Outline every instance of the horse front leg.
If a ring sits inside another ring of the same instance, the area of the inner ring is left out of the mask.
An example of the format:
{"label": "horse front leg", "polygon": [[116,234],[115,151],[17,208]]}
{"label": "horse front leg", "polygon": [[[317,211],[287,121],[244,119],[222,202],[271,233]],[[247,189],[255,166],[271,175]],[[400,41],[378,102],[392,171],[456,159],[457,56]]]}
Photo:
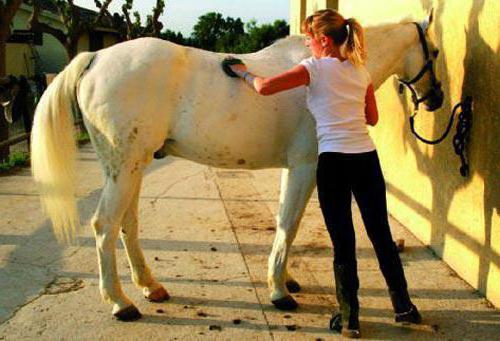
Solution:
{"label": "horse front leg", "polygon": [[170,297],[168,293],[160,283],[153,277],[149,268],[146,263],[138,238],[138,208],[139,196],[141,184],[139,183],[135,190],[129,207],[125,213],[122,224],[122,229],[120,234],[122,242],[125,247],[131,269],[132,280],[138,287],[142,288],[144,296],[149,300],[153,302],[161,302],[169,299]]}
{"label": "horse front leg", "polygon": [[121,222],[126,209],[129,205],[135,188],[140,181],[140,177],[134,175],[122,168],[119,175],[113,178],[108,175],[104,187],[97,210],[91,222],[95,234],[100,278],[99,286],[101,294],[104,300],[113,304],[112,314],[118,319],[124,321],[131,321],[142,317],[139,311],[123,292],[118,277],[115,247],[119,232]]}
{"label": "horse front leg", "polygon": [[314,188],[316,163],[308,163],[295,166],[288,169],[284,169],[281,178],[280,203],[277,221],[277,230],[271,253],[269,258],[268,269],[268,281],[271,292],[271,300],[275,307],[281,310],[290,310],[295,309],[298,305],[289,293],[289,291],[296,291],[300,290],[300,286],[292,279],[287,270],[287,261],[290,247],[296,235],[304,210]]}

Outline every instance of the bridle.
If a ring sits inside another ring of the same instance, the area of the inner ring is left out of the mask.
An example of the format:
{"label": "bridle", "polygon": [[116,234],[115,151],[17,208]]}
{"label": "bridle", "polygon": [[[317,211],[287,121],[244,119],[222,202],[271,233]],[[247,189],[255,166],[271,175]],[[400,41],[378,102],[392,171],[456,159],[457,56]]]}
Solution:
{"label": "bridle", "polygon": [[[456,154],[460,156],[461,162],[460,172],[463,177],[467,177],[469,173],[469,167],[466,156],[466,147],[468,143],[472,121],[472,112],[473,98],[467,95],[463,101],[454,106],[446,129],[442,136],[434,140],[429,140],[424,138],[417,133],[414,126],[414,119],[418,112],[419,104],[425,101],[435,93],[441,92],[441,83],[437,81],[434,71],[433,64],[423,29],[418,23],[414,23],[416,27],[423,52],[425,58],[425,62],[422,68],[415,77],[408,81],[398,78],[399,84],[399,93],[402,94],[405,86],[411,91],[414,108],[413,114],[409,117],[411,131],[419,140],[427,144],[436,145],[445,139],[449,133],[453,124],[454,118],[460,108],[462,110],[458,115],[459,120],[457,126],[457,131],[453,139],[453,145]],[[431,84],[430,88],[426,94],[419,98],[417,93],[412,85],[419,81],[428,71]]]}
{"label": "bridle", "polygon": [[[419,135],[416,131],[414,125],[414,121],[417,114],[418,114],[419,104],[425,101],[435,93],[439,93],[441,90],[441,83],[437,81],[433,67],[433,61],[430,57],[429,50],[423,29],[417,22],[412,23],[416,26],[425,59],[425,62],[422,68],[414,78],[408,81],[398,78],[399,83],[400,81],[399,93],[402,94],[405,86],[412,92],[412,101],[414,105],[414,109],[413,114],[409,117],[411,131],[419,140],[427,144],[431,144],[433,145],[439,143],[446,138],[452,126],[454,115],[451,115],[447,128],[443,135],[439,138],[435,140],[428,140]],[[431,87],[426,93],[426,94],[419,98],[416,91],[412,85],[419,81],[428,71],[431,83]]]}
{"label": "bridle", "polygon": [[[418,110],[419,104],[425,101],[435,92],[440,91],[441,83],[437,81],[434,71],[433,65],[433,61],[430,57],[429,49],[425,37],[422,27],[417,22],[412,23],[416,26],[419,37],[419,39],[424,54],[425,62],[422,68],[415,77],[408,81],[398,78],[399,83],[400,81],[399,93],[402,94],[405,86],[411,91],[412,95],[412,100],[414,104],[415,108],[415,112]],[[429,73],[429,77],[431,82],[431,86],[425,95],[419,98],[416,91],[412,85],[418,82],[428,71]]]}

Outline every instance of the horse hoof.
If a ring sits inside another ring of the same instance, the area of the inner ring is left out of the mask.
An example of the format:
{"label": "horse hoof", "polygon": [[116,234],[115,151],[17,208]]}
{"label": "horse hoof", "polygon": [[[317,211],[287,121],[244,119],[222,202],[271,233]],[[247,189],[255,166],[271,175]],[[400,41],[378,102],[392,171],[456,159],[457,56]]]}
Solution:
{"label": "horse hoof", "polygon": [[113,314],[114,316],[117,320],[126,322],[135,321],[141,318],[142,316],[139,310],[133,305],[131,305],[122,310],[119,311]]}
{"label": "horse hoof", "polygon": [[158,303],[168,300],[169,300],[170,296],[166,290],[162,287],[159,288],[155,290],[147,296],[146,297],[149,301],[153,302]]}
{"label": "horse hoof", "polygon": [[292,293],[297,293],[301,290],[301,286],[300,285],[297,281],[294,280],[290,280],[286,282],[286,286],[289,292]]}
{"label": "horse hoof", "polygon": [[284,311],[294,310],[298,307],[298,303],[289,295],[288,295],[284,297],[276,300],[271,301],[275,307],[280,310],[286,310]]}

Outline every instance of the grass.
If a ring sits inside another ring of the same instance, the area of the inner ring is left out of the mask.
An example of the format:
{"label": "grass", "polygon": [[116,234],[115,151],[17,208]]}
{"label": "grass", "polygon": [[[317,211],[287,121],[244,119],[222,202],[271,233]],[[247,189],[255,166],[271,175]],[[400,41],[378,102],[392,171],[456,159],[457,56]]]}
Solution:
{"label": "grass", "polygon": [[77,142],[78,144],[85,143],[91,140],[90,139],[88,132],[86,130],[78,133],[77,138]]}
{"label": "grass", "polygon": [[[28,152],[16,151],[10,153],[8,160],[0,162],[0,175],[5,175],[12,174],[13,171],[22,167],[26,167],[30,165],[30,155]],[[82,131],[77,134],[77,144],[82,145],[90,141],[89,135],[87,131]]]}
{"label": "grass", "polygon": [[29,166],[30,162],[30,158],[29,153],[25,152],[12,152],[9,156],[8,160],[5,161],[0,163],[0,173],[7,173],[16,168],[22,167]]}

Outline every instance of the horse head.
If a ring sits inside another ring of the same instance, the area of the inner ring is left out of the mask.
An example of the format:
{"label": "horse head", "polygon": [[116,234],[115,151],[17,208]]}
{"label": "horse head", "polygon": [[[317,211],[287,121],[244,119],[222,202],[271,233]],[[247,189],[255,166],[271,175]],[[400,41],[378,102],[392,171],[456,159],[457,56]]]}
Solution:
{"label": "horse head", "polygon": [[3,107],[4,111],[5,118],[7,122],[12,123],[13,121],[12,117],[14,100],[18,93],[19,93],[20,87],[18,80],[15,76],[9,75],[11,76],[0,78],[0,105]]}
{"label": "horse head", "polygon": [[441,107],[444,97],[440,82],[437,79],[435,73],[435,61],[439,54],[439,50],[429,34],[433,28],[433,12],[432,9],[429,18],[422,23],[414,23],[418,33],[420,43],[412,48],[407,55],[405,63],[404,74],[399,75],[400,89],[401,94],[405,86],[408,87],[412,94],[412,100],[417,110],[419,103],[424,103],[428,111],[434,111]]}

